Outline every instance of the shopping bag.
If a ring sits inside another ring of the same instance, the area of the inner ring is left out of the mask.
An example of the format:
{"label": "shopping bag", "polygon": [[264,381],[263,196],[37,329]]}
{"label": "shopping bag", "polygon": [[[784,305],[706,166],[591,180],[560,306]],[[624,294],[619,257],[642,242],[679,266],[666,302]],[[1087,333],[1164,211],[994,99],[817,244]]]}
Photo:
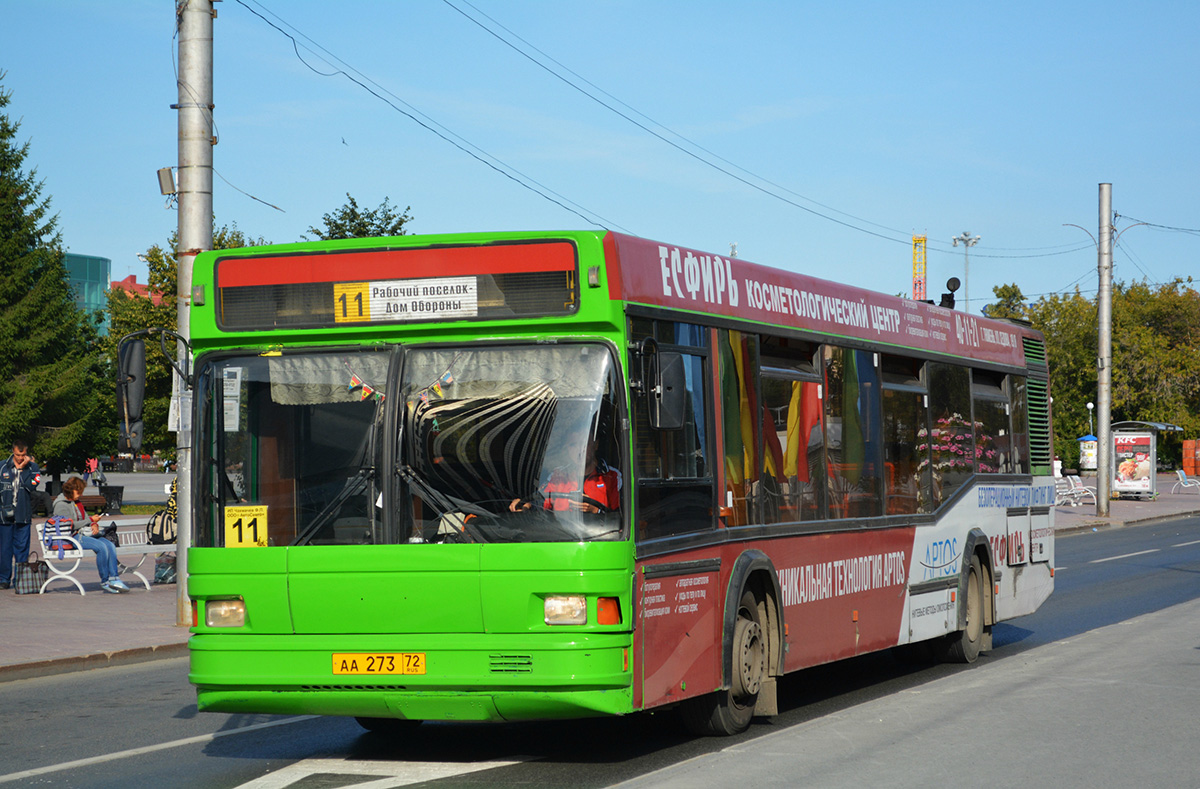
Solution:
{"label": "shopping bag", "polygon": [[48,580],[49,574],[46,562],[38,560],[32,562],[16,564],[13,586],[16,594],[38,594],[41,590],[42,584]]}

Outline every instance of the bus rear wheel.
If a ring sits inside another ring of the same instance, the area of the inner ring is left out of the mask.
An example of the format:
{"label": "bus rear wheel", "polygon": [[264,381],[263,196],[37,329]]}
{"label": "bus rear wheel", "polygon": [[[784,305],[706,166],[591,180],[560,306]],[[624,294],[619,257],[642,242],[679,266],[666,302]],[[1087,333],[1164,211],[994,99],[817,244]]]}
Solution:
{"label": "bus rear wheel", "polygon": [[946,662],[973,663],[981,652],[983,640],[984,620],[984,610],[983,573],[978,556],[973,556],[970,563],[965,591],[965,629],[944,636],[940,657]]}
{"label": "bus rear wheel", "polygon": [[747,730],[753,717],[759,691],[766,676],[766,645],[758,602],[752,591],[746,589],[742,593],[734,626],[732,641],[732,674],[729,688],[686,701],[682,706],[683,721],[693,734],[730,736]]}

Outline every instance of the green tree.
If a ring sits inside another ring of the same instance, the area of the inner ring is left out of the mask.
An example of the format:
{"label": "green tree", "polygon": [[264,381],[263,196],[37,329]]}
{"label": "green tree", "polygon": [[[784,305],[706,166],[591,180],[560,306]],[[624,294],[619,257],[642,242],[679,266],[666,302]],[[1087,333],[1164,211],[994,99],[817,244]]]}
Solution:
{"label": "green tree", "polygon": [[996,303],[983,306],[983,313],[987,316],[993,318],[1002,318],[1022,320],[1028,320],[1028,311],[1025,298],[1018,286],[1014,284],[993,287],[993,292],[997,299]]}
{"label": "green tree", "polygon": [[[131,295],[121,290],[110,291],[108,304],[110,328],[104,347],[109,362],[115,370],[118,343],[121,337],[131,332],[154,327],[177,330],[176,296],[177,292],[177,232],[172,232],[165,248],[156,244],[150,247],[144,255],[148,270],[148,297]],[[176,444],[175,436],[167,429],[173,370],[159,350],[161,346],[159,337],[149,337],[147,341],[146,391],[143,411],[144,431],[142,451],[148,453],[160,452],[173,458]],[[218,250],[262,245],[268,243],[261,238],[249,238],[234,224],[213,228],[213,248]],[[110,387],[111,412],[115,414],[115,387]],[[175,344],[168,339],[165,347],[174,355]]]}
{"label": "green tree", "polygon": [[307,232],[322,240],[395,236],[408,234],[405,225],[413,220],[409,213],[411,207],[407,207],[399,214],[386,197],[381,205],[375,209],[360,209],[355,199],[347,192],[348,202],[340,208],[323,216],[324,229],[311,226]]}
{"label": "green tree", "polygon": [[[1185,432],[1159,434],[1159,454],[1165,461],[1179,458],[1181,437],[1200,434],[1200,295],[1191,285],[1191,280],[1177,280],[1159,285],[1114,283],[1113,295],[1111,421],[1159,421],[1181,426]],[[1095,299],[1084,298],[1077,290],[1073,295],[1043,297],[1028,310],[1030,322],[1045,335],[1050,369],[1056,454],[1070,467],[1078,458],[1077,438],[1088,431],[1088,414],[1084,404],[1097,401],[1098,320]]]}
{"label": "green tree", "polygon": [[[1112,377],[1113,421],[1132,420],[1166,422],[1184,428],[1184,435],[1195,436],[1200,429],[1200,417],[1197,413],[1200,396],[1200,295],[1190,285],[1190,280],[1177,279],[1154,286],[1145,283],[1115,284],[1113,298],[1113,373]],[[1180,448],[1180,434],[1159,434],[1160,450]]]}
{"label": "green tree", "polygon": [[13,439],[24,437],[41,465],[53,474],[81,466],[86,459],[115,440],[103,394],[106,376],[98,349],[95,319],[77,309],[64,265],[57,216],[50,213],[50,197],[42,197],[44,182],[37,179],[36,169],[23,170],[31,146],[16,141],[20,123],[12,121],[6,111],[12,94],[0,87],[0,438],[5,451]]}

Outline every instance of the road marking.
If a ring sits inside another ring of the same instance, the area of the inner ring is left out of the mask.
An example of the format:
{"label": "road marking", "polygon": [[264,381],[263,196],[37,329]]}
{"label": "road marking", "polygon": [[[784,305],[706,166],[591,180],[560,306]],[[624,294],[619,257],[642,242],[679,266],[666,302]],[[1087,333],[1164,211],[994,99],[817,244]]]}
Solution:
{"label": "road marking", "polygon": [[514,760],[471,762],[424,762],[403,760],[394,762],[327,758],[316,758],[300,761],[238,787],[238,789],[280,789],[305,783],[319,775],[323,786],[351,786],[355,789],[388,789],[447,778],[490,769],[511,766],[526,761],[529,757],[519,757]]}
{"label": "road marking", "polygon": [[1132,557],[1157,552],[1162,549],[1149,549],[1147,550],[1110,557],[1094,560],[1088,563],[1100,563]]}
{"label": "road marking", "polygon": [[276,721],[271,721],[172,741],[163,743],[96,756],[0,776],[0,783],[4,783],[107,762],[193,744],[208,742],[221,737],[310,720],[320,717],[315,715],[293,717]]}
{"label": "road marking", "polygon": [[1186,542],[1173,545],[1174,548],[1185,547],[1193,545],[1200,544],[1200,540],[1193,540],[1195,541]]}

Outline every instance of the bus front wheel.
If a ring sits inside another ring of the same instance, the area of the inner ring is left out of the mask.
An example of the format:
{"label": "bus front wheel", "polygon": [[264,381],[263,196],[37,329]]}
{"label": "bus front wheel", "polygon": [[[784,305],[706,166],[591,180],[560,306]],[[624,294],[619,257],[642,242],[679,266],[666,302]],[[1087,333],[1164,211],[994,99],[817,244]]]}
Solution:
{"label": "bus front wheel", "polygon": [[973,556],[970,563],[965,591],[965,629],[944,636],[939,656],[946,662],[973,663],[981,652],[984,632],[984,610],[983,571],[978,556]]}
{"label": "bus front wheel", "polygon": [[682,711],[685,725],[694,734],[734,735],[746,731],[752,719],[759,691],[766,676],[766,647],[760,610],[753,592],[747,589],[742,592],[732,635],[732,674],[729,688],[683,702]]}

